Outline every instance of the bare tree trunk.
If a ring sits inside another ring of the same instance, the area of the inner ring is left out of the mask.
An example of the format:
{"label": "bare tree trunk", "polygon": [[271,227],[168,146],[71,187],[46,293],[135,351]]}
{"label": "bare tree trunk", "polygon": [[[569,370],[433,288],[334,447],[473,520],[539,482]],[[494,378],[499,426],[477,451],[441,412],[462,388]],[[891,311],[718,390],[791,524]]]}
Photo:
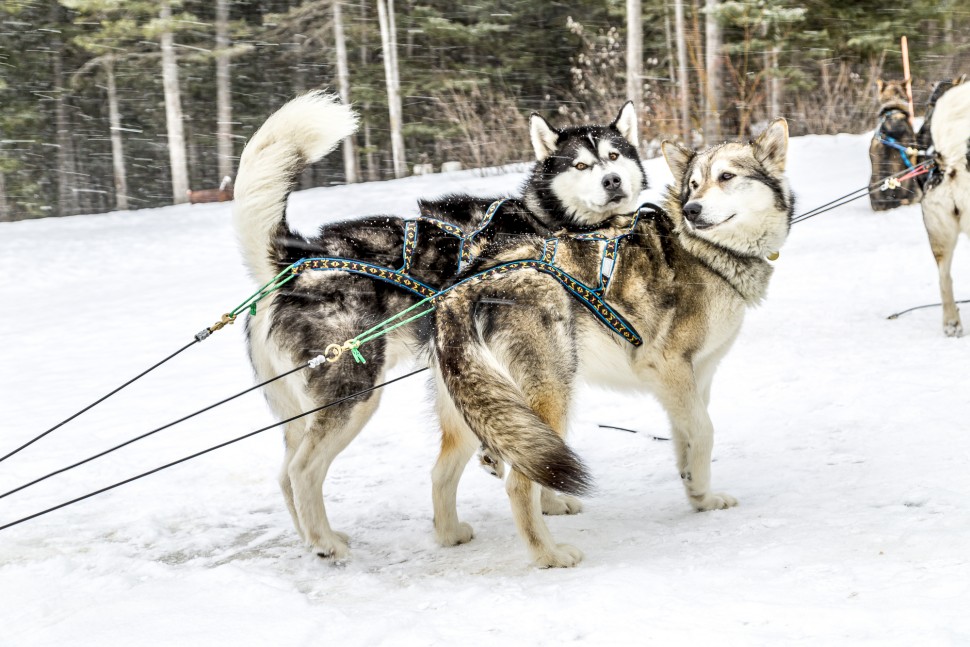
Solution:
{"label": "bare tree trunk", "polygon": [[675,34],[677,45],[678,71],[678,78],[680,101],[681,123],[681,132],[684,143],[688,147],[692,146],[690,132],[691,128],[690,121],[688,76],[686,44],[686,37],[683,0],[675,0]]}
{"label": "bare tree trunk", "polygon": [[782,76],[778,73],[779,69],[778,65],[780,49],[776,43],[770,50],[769,57],[769,69],[772,70],[769,82],[769,103],[767,116],[769,120],[782,116],[782,110],[783,80]]}
{"label": "bare tree trunk", "polygon": [[672,86],[676,81],[676,76],[675,65],[676,53],[673,42],[670,24],[669,11],[668,3],[664,1],[664,21],[665,39],[667,52],[668,68],[668,76],[669,82]]}
{"label": "bare tree trunk", "polygon": [[[341,4],[338,0],[333,3],[333,16],[339,90],[342,102],[350,105],[350,92],[347,53],[342,20]],[[346,184],[355,183],[359,181],[357,166],[357,155],[353,134],[343,140],[343,150],[345,177]]]}
{"label": "bare tree trunk", "polygon": [[367,177],[368,181],[378,181],[380,178],[377,161],[375,157],[371,136],[371,130],[369,122],[365,120],[364,125],[364,144],[367,152],[365,156],[367,171]]}
{"label": "bare tree trunk", "polygon": [[164,29],[161,35],[161,44],[163,85],[166,113],[167,134],[172,180],[173,203],[178,204],[187,202],[188,174],[186,159],[185,140],[183,130],[183,116],[180,99],[177,64],[173,44],[173,36],[169,25],[172,15],[169,0],[161,0],[160,9],[160,16]]}
{"label": "bare tree trunk", "polygon": [[721,137],[720,120],[720,99],[722,83],[721,64],[722,29],[716,15],[718,0],[705,0],[705,37],[706,43],[705,56],[706,79],[704,121],[704,134],[705,144],[710,145]]}
{"label": "bare tree trunk", "polygon": [[228,49],[230,45],[229,32],[229,0],[216,0],[216,86],[217,118],[217,146],[219,182],[225,177],[233,177],[233,154],[230,56]]}
{"label": "bare tree trunk", "polygon": [[384,56],[384,62],[388,99],[393,169],[396,178],[404,177],[407,173],[404,144],[402,133],[402,110],[398,74],[397,69],[396,46],[393,18],[393,0],[377,0],[378,12]]}
{"label": "bare tree trunk", "polygon": [[55,88],[55,122],[57,149],[58,215],[63,216],[76,214],[80,212],[77,190],[77,176],[73,152],[73,143],[71,137],[72,130],[67,110],[66,91],[64,85],[62,44],[56,40],[52,47],[54,54],[53,60]]}
{"label": "bare tree trunk", "polygon": [[115,194],[115,207],[119,210],[125,210],[129,209],[128,198],[128,192],[122,136],[122,130],[114,72],[114,59],[109,57],[105,60],[104,67],[106,79],[109,114],[109,122]]}
{"label": "bare tree trunk", "polygon": [[0,169],[0,222],[11,220],[11,213],[7,198],[4,173]]}
{"label": "bare tree trunk", "polygon": [[641,0],[627,0],[627,98],[634,102],[635,112],[639,117],[642,99],[642,70],[643,48],[642,25],[642,7]]}

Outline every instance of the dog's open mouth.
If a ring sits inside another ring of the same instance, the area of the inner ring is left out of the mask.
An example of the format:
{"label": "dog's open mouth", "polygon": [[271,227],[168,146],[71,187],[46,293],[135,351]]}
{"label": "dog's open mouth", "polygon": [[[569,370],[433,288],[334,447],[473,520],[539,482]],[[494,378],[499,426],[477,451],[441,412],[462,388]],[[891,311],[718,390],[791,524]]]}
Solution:
{"label": "dog's open mouth", "polygon": [[709,223],[705,222],[699,223],[691,223],[696,229],[701,230],[707,230],[723,224],[728,222],[734,218],[737,214],[735,213],[718,223]]}

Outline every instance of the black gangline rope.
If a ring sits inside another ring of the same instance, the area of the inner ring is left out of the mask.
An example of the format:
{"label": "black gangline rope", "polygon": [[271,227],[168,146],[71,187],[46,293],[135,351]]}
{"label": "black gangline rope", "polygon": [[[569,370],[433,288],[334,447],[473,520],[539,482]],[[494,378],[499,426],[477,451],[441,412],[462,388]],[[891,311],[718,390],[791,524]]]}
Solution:
{"label": "black gangline rope", "polygon": [[213,404],[138,436],[68,466],[52,472],[4,493],[0,494],[1,499],[55,476],[80,466],[168,428],[192,418],[252,391],[260,388],[291,374],[312,367],[309,363],[296,367],[261,383],[253,386]]}
{"label": "black gangline rope", "polygon": [[[916,310],[934,307],[938,307],[944,305],[941,303],[934,303],[932,304],[928,304],[912,307],[890,315],[886,318],[893,321],[900,316]],[[955,304],[963,304],[970,303],[970,299],[965,300],[954,301]]]}
{"label": "black gangline rope", "polygon": [[136,376],[67,418],[0,458],[0,463],[8,459],[77,417],[99,404],[157,368],[164,364],[200,341],[197,337],[191,342]]}
{"label": "black gangline rope", "polygon": [[108,491],[216,450],[241,441],[263,432],[360,396],[427,370],[429,370],[425,367],[365,389],[318,407],[309,410],[297,415],[216,445],[148,471],[89,493],[9,523],[0,526],[1,531]]}
{"label": "black gangline rope", "polygon": [[915,171],[917,175],[922,174],[923,169],[927,169],[935,163],[934,160],[927,160],[911,168],[906,169],[883,179],[880,183],[869,185],[859,188],[829,202],[818,206],[793,218],[792,224],[798,223],[839,207],[866,196],[882,186],[882,182],[904,176]]}

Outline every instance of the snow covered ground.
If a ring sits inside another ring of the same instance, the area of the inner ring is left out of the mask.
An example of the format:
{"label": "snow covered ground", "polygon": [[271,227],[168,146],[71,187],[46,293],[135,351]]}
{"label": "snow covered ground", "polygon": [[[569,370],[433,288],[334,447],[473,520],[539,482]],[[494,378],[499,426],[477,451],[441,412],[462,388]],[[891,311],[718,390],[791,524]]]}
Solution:
{"label": "snow covered ground", "polygon": [[[970,339],[944,338],[939,309],[922,310],[891,321],[885,316],[909,306],[938,301],[935,269],[916,206],[876,214],[865,199],[796,226],[779,260],[767,303],[753,312],[716,378],[711,409],[716,429],[714,483],[742,501],[735,510],[698,514],[687,505],[668,445],[645,434],[667,435],[667,419],[651,399],[590,389],[583,392],[569,440],[590,465],[598,486],[581,515],[547,519],[556,539],[582,548],[586,558],[576,569],[536,571],[515,531],[503,486],[472,464],[459,491],[459,513],[477,532],[472,543],[451,549],[436,546],[431,529],[430,474],[438,444],[420,376],[387,388],[378,416],[335,464],[327,481],[330,520],[352,536],[353,560],[337,568],[303,551],[275,483],[283,446],[275,430],[0,533],[0,645],[604,645],[643,644],[768,645],[817,644],[970,645]],[[204,205],[0,224],[1,456],[184,344],[253,291],[236,250],[228,205]],[[252,385],[240,326],[230,327],[0,466],[0,493]],[[0,525],[273,422],[260,395],[251,395],[39,486],[0,500]],[[380,212],[414,213],[415,198],[459,189],[481,194],[515,191],[522,173],[483,177],[467,172],[303,192],[291,196],[294,219],[303,228],[325,219]],[[842,135],[793,139],[789,172],[802,212],[867,183],[867,137]],[[970,252],[963,241],[953,268],[958,298],[970,298]],[[661,159],[646,164],[654,188],[669,179]],[[598,428],[599,423],[639,429],[642,435]]]}

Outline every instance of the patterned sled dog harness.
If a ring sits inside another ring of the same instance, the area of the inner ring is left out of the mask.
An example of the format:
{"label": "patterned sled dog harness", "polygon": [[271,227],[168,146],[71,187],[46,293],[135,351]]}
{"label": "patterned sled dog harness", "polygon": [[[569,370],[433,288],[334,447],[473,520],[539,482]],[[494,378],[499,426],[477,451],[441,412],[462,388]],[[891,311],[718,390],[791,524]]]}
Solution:
{"label": "patterned sled dog harness", "polygon": [[475,239],[491,222],[506,200],[497,200],[489,206],[479,227],[467,234],[460,227],[444,221],[424,216],[406,220],[404,224],[404,240],[402,256],[402,264],[397,270],[357,260],[332,257],[321,257],[301,259],[291,266],[291,273],[298,274],[308,270],[349,272],[393,284],[416,295],[426,298],[437,295],[440,290],[415,279],[410,274],[414,251],[418,240],[419,224],[430,225],[459,240],[459,271],[471,260],[471,248]]}
{"label": "patterned sled dog harness", "polygon": [[[596,233],[568,234],[562,237],[546,238],[541,258],[511,261],[487,269],[470,276],[443,290],[437,289],[409,276],[413,254],[418,238],[419,223],[436,227],[460,240],[459,257],[459,271],[471,261],[471,247],[474,240],[491,222],[497,212],[505,201],[501,200],[490,205],[480,226],[469,234],[453,224],[427,217],[419,217],[405,222],[402,266],[396,270],[360,261],[340,258],[308,258],[299,260],[289,268],[294,275],[307,270],[348,272],[387,282],[429,300],[433,306],[453,290],[524,269],[538,271],[555,279],[603,323],[634,346],[642,346],[643,340],[636,330],[605,301],[604,296],[613,277],[618,252],[623,241],[632,235],[645,209],[662,213],[662,209],[648,202],[639,208],[629,226],[623,233],[612,237]],[[597,287],[591,287],[555,265],[557,249],[561,238],[602,243],[602,253]]]}

